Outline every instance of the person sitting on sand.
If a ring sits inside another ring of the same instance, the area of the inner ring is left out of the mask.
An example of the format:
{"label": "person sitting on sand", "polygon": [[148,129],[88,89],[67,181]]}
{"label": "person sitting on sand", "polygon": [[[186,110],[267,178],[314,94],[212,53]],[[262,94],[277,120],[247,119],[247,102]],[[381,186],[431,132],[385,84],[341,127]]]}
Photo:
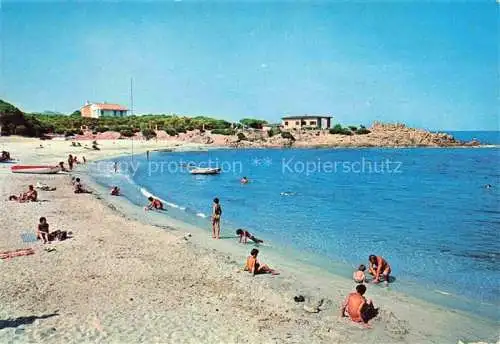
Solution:
{"label": "person sitting on sand", "polygon": [[6,151],[2,151],[1,154],[0,161],[7,161],[11,160],[10,153]]}
{"label": "person sitting on sand", "polygon": [[251,255],[247,257],[246,264],[244,270],[254,275],[259,274],[265,274],[269,273],[275,275],[279,274],[273,269],[269,268],[269,266],[262,264],[257,260],[257,256],[259,252],[259,250],[255,248],[251,250],[250,254]]}
{"label": "person sitting on sand", "polygon": [[114,186],[111,190],[110,194],[113,196],[120,196],[120,189],[116,186]]}
{"label": "person sitting on sand", "polygon": [[364,271],[366,270],[366,266],[363,264],[361,264],[358,268],[358,270],[353,273],[353,280],[358,283],[363,283],[366,281],[366,277]]}
{"label": "person sitting on sand", "polygon": [[59,166],[61,170],[61,171],[66,172],[70,172],[65,168],[64,163],[62,160],[60,163],[59,161]]}
{"label": "person sitting on sand", "polygon": [[145,210],[150,210],[154,209],[159,210],[164,210],[164,208],[162,202],[158,199],[154,198],[150,196],[151,197],[148,197],[149,202],[150,202],[148,206],[145,207]]}
{"label": "person sitting on sand", "polygon": [[241,184],[247,184],[249,181],[245,175],[240,181]]}
{"label": "person sitting on sand", "polygon": [[37,192],[34,188],[33,185],[29,185],[29,188],[27,192],[23,193],[22,192],[19,196],[13,195],[9,196],[9,201],[17,201],[21,203],[32,201],[32,202],[36,202],[37,200]]}
{"label": "person sitting on sand", "polygon": [[369,258],[369,273],[374,276],[373,284],[374,283],[376,284],[380,282],[380,278],[384,276],[384,281],[386,285],[389,283],[390,274],[391,272],[391,268],[388,262],[384,258],[380,256],[370,255]]}
{"label": "person sitting on sand", "polygon": [[81,183],[80,178],[76,178],[74,181],[74,192],[75,194],[82,193],[90,193],[92,192],[86,189],[85,189]]}
{"label": "person sitting on sand", "polygon": [[49,225],[45,217],[41,217],[39,220],[38,228],[36,233],[37,235],[37,239],[42,239],[44,244],[48,242],[49,242]]}
{"label": "person sitting on sand", "polygon": [[36,202],[38,194],[33,185],[29,185],[28,190],[23,196],[25,197],[23,197],[25,201],[29,201]]}
{"label": "person sitting on sand", "polygon": [[256,243],[263,243],[264,241],[260,239],[257,238],[249,232],[245,230],[241,229],[237,229],[236,232],[237,235],[239,235],[239,243],[243,242],[242,241],[242,239],[245,244],[247,243],[247,239],[249,239],[255,242]]}
{"label": "person sitting on sand", "polygon": [[363,323],[365,327],[369,327],[368,321],[375,317],[378,313],[378,309],[375,309],[371,300],[367,300],[363,295],[365,294],[367,288],[364,284],[360,284],[356,286],[356,292],[351,292],[347,297],[343,303],[341,309],[341,317],[348,317],[354,322]]}

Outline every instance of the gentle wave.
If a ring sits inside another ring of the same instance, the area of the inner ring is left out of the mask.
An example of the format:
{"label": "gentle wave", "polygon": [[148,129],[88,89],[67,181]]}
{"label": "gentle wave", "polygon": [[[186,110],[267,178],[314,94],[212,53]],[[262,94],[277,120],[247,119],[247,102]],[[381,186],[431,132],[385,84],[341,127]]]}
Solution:
{"label": "gentle wave", "polygon": [[166,205],[172,208],[175,208],[181,210],[186,210],[186,207],[181,206],[171,202],[169,202],[153,194],[146,189],[142,187],[141,186],[140,190],[143,195],[148,198],[148,197],[152,197],[157,199],[159,200]]}

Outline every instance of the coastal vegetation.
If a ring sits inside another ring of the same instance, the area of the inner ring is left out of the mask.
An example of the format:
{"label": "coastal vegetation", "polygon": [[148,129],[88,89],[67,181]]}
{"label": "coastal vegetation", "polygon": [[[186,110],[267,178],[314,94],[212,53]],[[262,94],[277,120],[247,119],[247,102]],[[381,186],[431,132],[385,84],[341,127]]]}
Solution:
{"label": "coastal vegetation", "polygon": [[342,127],[342,125],[338,124],[337,124],[331,129],[329,130],[330,134],[346,135],[348,136],[356,134],[359,135],[363,135],[368,134],[371,132],[367,128],[362,125],[361,124],[359,128],[355,126]]}
{"label": "coastal vegetation", "polygon": [[[432,133],[427,130],[408,128],[403,124],[393,124],[373,123],[369,129],[363,126],[344,126],[337,124],[326,132],[311,128],[299,130],[283,131],[279,125],[270,125],[264,120],[245,118],[237,122],[231,122],[206,116],[196,116],[192,117],[173,114],[150,114],[138,116],[89,118],[82,117],[78,109],[67,115],[52,112],[34,113],[25,113],[13,105],[0,100],[0,126],[2,135],[15,135],[41,137],[47,134],[56,134],[68,136],[83,135],[87,138],[97,139],[101,137],[117,139],[139,136],[149,140],[154,138],[163,139],[168,136],[189,142],[237,147],[287,147],[292,146],[301,147],[324,146],[389,147],[422,147],[475,146],[480,144],[476,141],[462,142],[445,133]],[[103,136],[107,132],[111,133]]]}

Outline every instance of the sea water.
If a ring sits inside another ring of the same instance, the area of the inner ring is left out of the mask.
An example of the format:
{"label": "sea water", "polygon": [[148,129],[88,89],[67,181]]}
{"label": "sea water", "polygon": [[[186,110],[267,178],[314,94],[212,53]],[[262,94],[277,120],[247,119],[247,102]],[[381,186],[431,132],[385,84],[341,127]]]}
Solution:
{"label": "sea water", "polygon": [[[92,166],[91,173],[98,182],[107,186],[118,185],[129,200],[140,207],[146,205],[148,196],[153,195],[163,200],[170,216],[205,228],[209,236],[212,199],[218,196],[223,209],[222,236],[233,236],[235,228],[245,228],[271,246],[293,252],[311,263],[346,277],[350,276],[354,267],[362,263],[367,264],[368,254],[384,256],[391,265],[395,279],[391,285],[392,289],[414,294],[428,300],[498,320],[500,244],[500,197],[499,147],[484,148],[332,149],[269,149],[217,150],[186,152],[151,152],[148,160],[145,154],[104,161]],[[193,175],[189,173],[190,166],[217,167],[223,169],[220,175]],[[455,133],[460,138],[481,137],[481,133]],[[482,134],[490,138],[488,144],[498,144],[498,134]],[[239,182],[244,175],[251,181],[247,185]],[[113,172],[115,161],[119,171]]]}

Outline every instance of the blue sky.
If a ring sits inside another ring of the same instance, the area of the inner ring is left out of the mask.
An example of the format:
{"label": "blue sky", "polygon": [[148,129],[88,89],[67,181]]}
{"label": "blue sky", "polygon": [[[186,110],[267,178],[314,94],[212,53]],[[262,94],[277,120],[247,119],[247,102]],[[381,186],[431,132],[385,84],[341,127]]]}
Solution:
{"label": "blue sky", "polygon": [[134,107],[137,113],[168,113],[210,115],[230,120],[253,116],[275,122],[284,114],[331,114],[342,124],[369,124],[374,120],[403,122],[416,127],[453,130],[498,129],[499,86],[498,81],[498,5],[491,1],[462,3],[440,2],[301,2],[169,2],[77,3],[19,2],[3,1],[1,5],[1,37],[2,49],[0,97],[27,111],[50,111],[72,112],[87,100],[117,102],[128,106],[130,77],[134,77]]}

